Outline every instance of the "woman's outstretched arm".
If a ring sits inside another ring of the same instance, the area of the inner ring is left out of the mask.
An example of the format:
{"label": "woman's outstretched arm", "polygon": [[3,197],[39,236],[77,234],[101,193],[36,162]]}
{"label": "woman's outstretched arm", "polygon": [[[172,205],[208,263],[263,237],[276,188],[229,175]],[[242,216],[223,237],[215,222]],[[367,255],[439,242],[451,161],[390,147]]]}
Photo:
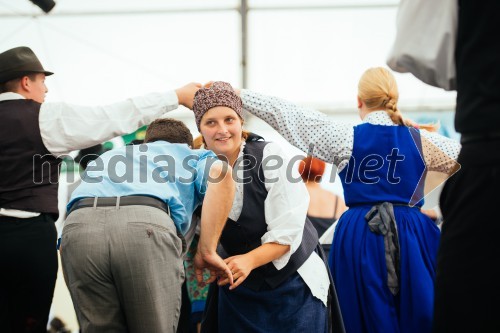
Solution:
{"label": "woman's outstretched arm", "polygon": [[304,152],[320,159],[328,163],[332,163],[338,165],[340,161],[350,157],[352,153],[353,141],[353,128],[352,124],[341,123],[328,118],[325,114],[311,109],[304,108],[287,101],[275,97],[267,96],[248,90],[241,90],[240,93],[243,103],[244,110],[258,117],[266,122],[282,135],[288,142]]}

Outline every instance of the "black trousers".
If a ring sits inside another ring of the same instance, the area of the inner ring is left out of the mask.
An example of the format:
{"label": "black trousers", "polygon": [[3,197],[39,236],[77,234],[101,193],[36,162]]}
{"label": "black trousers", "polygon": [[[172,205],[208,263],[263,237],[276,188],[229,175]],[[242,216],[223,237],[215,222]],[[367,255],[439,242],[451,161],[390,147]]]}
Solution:
{"label": "black trousers", "polygon": [[0,331],[6,333],[47,332],[47,323],[56,281],[58,266],[57,252],[56,248],[57,232],[54,223],[54,218],[48,214],[42,214],[37,217],[25,219],[0,216]]}
{"label": "black trousers", "polygon": [[500,264],[500,140],[467,144],[463,145],[458,161],[461,165],[462,169],[448,180],[441,194],[440,203],[444,219],[437,264],[435,309],[433,333],[461,333],[500,332],[500,277],[498,273]]}
{"label": "black trousers", "polygon": [[187,282],[186,279],[182,285],[182,300],[180,312],[179,321],[177,328],[177,333],[190,333],[190,327],[191,307],[191,303],[189,297],[187,286]]}

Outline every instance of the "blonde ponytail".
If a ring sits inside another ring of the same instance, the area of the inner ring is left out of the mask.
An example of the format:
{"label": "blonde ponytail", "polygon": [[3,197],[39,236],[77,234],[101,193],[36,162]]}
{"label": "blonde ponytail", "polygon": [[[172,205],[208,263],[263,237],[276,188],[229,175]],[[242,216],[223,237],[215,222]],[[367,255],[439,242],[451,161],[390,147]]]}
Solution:
{"label": "blonde ponytail", "polygon": [[365,104],[370,111],[381,110],[385,110],[388,114],[393,122],[398,125],[402,125],[424,129],[436,132],[440,125],[435,124],[418,124],[409,120],[405,120],[401,112],[397,106],[399,95],[396,81],[393,75],[389,70],[382,67],[376,67],[374,68],[370,68],[363,73],[358,85],[358,96]]}
{"label": "blonde ponytail", "polygon": [[385,104],[385,110],[388,114],[393,122],[396,124],[401,125],[405,125],[405,123],[402,114],[398,108],[397,105],[397,100],[394,99],[389,97],[387,102]]}

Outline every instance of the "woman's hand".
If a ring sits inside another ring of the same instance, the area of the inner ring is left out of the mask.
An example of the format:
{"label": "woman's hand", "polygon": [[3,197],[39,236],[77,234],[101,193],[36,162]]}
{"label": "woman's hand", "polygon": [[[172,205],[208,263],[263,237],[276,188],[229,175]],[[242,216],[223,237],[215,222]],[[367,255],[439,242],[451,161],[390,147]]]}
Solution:
{"label": "woman's hand", "polygon": [[[266,243],[245,254],[233,256],[226,259],[224,261],[232,274],[234,282],[229,289],[232,290],[244,282],[252,270],[268,263],[282,256],[290,250],[290,245],[286,245],[274,243]],[[220,279],[218,284],[221,286],[231,282],[226,278],[224,279]]]}
{"label": "woman's hand", "polygon": [[[245,280],[249,275],[251,271],[255,268],[255,262],[251,253],[249,253],[242,255],[238,255],[227,258],[224,260],[227,265],[231,271],[233,276],[234,284],[229,287],[230,291],[235,288],[245,281]],[[228,278],[219,281],[219,285],[222,286],[227,284],[230,282]]]}
{"label": "woman's hand", "polygon": [[438,215],[436,211],[433,209],[421,209],[421,212],[426,215],[431,219],[434,221],[436,221],[438,219]]}

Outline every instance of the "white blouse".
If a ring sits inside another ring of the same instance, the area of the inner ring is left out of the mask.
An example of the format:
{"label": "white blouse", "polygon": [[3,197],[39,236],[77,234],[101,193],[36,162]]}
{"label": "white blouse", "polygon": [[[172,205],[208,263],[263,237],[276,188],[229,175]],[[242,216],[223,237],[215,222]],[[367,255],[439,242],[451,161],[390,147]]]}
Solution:
{"label": "white blouse", "polygon": [[[268,194],[265,201],[265,218],[268,226],[267,231],[261,238],[261,243],[276,243],[284,245],[290,245],[290,251],[272,262],[278,270],[286,266],[291,256],[301,244],[304,225],[309,203],[309,195],[304,183],[300,181],[289,181],[290,175],[295,179],[301,179],[296,165],[290,165],[290,161],[283,150],[278,144],[270,142],[265,147],[263,153],[263,160],[277,156],[281,157],[284,163],[278,168],[273,168],[273,163],[267,164],[268,168],[263,168],[264,175],[266,180],[277,180],[264,182]],[[315,297],[321,300],[326,306],[329,286],[329,279],[327,269],[324,263],[314,251],[299,269],[298,272]],[[239,218],[243,205],[243,182],[237,180],[235,196],[229,218],[235,221]],[[238,179],[243,179],[243,168],[236,169]],[[238,158],[242,157],[245,144],[243,142]]]}

